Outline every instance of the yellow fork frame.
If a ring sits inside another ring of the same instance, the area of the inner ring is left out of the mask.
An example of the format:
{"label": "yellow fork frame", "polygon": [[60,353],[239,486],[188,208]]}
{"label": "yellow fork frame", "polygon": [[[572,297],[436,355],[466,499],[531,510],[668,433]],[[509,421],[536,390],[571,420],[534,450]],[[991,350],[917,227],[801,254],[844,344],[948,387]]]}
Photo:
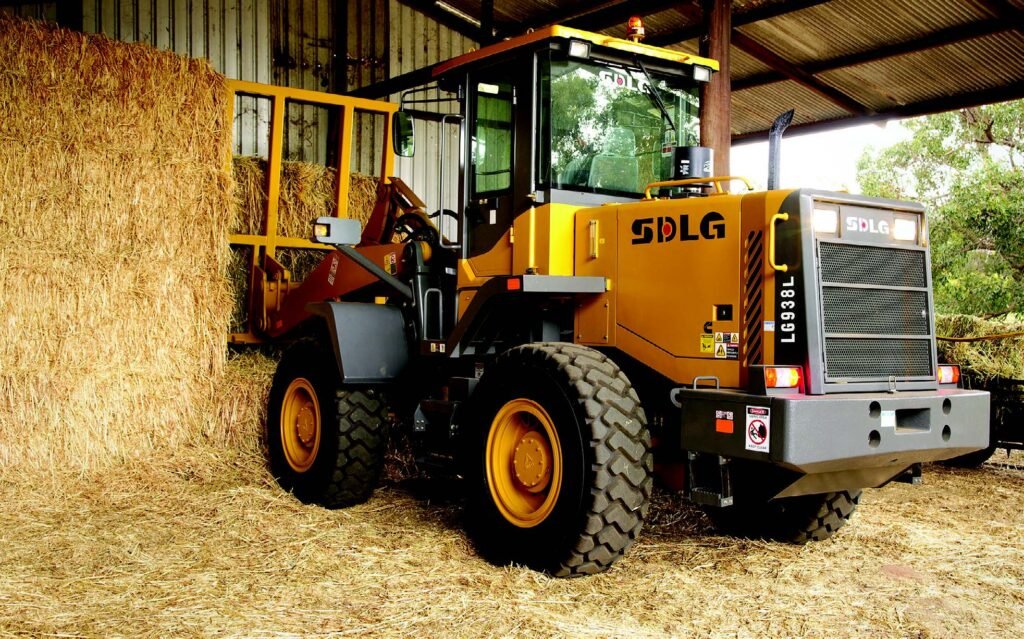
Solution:
{"label": "yellow fork frame", "polygon": [[[356,111],[385,115],[384,137],[380,173],[382,183],[393,173],[394,158],[391,140],[392,118],[399,105],[382,101],[370,100],[308,90],[274,86],[229,79],[228,122],[234,123],[236,97],[240,95],[272,99],[265,209],[263,217],[263,234],[230,234],[228,242],[233,246],[247,246],[252,248],[249,269],[249,320],[245,332],[228,334],[231,343],[258,343],[264,341],[256,331],[266,316],[266,305],[257,309],[254,300],[263,299],[278,306],[290,287],[289,276],[276,261],[277,248],[293,248],[331,250],[327,246],[302,238],[278,235],[278,213],[286,104],[290,101],[321,106],[338,107],[341,117],[338,140],[336,211],[339,217],[346,215],[350,181],[353,129]],[[232,157],[227,158],[230,170]]]}

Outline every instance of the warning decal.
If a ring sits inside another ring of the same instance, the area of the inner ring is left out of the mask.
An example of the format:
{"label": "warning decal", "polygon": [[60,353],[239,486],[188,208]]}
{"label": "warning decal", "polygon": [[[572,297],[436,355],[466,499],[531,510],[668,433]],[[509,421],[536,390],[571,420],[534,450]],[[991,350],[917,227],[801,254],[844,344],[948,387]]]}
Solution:
{"label": "warning decal", "polygon": [[700,353],[710,353],[714,352],[714,345],[713,336],[711,333],[707,333],[700,336]]}
{"label": "warning decal", "polygon": [[[739,334],[728,332],[714,332],[714,357],[717,359],[738,359],[739,351]],[[703,349],[703,340],[701,352],[705,352]]]}
{"label": "warning decal", "polygon": [[752,407],[748,406],[746,409],[746,427],[745,446],[746,450],[761,452],[769,452],[770,448],[770,409],[765,407]]}
{"label": "warning decal", "polygon": [[715,428],[716,432],[730,434],[734,432],[734,415],[733,411],[723,411],[716,411],[715,418]]}

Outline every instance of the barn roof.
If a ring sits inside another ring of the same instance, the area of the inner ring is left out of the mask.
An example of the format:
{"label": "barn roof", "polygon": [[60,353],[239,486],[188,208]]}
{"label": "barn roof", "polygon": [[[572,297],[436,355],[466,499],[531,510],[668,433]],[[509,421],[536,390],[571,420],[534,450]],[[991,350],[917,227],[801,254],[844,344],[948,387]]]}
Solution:
{"label": "barn roof", "polygon": [[[776,115],[791,108],[797,110],[792,131],[826,128],[867,120],[912,116],[1024,97],[1024,0],[733,0],[733,26],[731,51],[732,131],[734,141],[763,136]],[[698,1],[631,0],[401,0],[478,38],[489,31],[496,40],[555,23],[621,37],[630,14],[644,16],[647,34],[646,43],[697,54],[702,27]]]}

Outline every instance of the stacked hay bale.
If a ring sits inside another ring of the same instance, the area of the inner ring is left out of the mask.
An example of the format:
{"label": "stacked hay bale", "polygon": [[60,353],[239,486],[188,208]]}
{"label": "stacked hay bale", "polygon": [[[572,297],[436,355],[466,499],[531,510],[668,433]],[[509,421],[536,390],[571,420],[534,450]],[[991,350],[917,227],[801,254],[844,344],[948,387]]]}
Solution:
{"label": "stacked hay bale", "polygon": [[228,257],[226,238],[231,199],[230,177],[224,166],[231,145],[224,80],[203,61],[30,22],[0,18],[0,291],[0,464],[93,466],[144,453],[156,446],[178,444],[205,435],[224,438],[207,418],[214,386],[222,371],[230,296],[224,275]]}
{"label": "stacked hay bale", "polygon": [[[319,216],[336,215],[337,170],[312,162],[286,161],[282,163],[278,216],[278,233],[292,237],[309,238],[313,221]],[[262,232],[264,207],[266,200],[266,161],[260,158],[243,156],[233,158],[233,173],[235,184],[235,207],[231,227],[233,233],[253,234]],[[358,220],[365,225],[376,201],[379,178],[353,172],[350,179],[347,216]]]}
{"label": "stacked hay bale", "polygon": [[[938,340],[939,360],[960,365],[968,376],[980,382],[998,378],[1024,380],[1024,335],[994,339],[961,342]],[[943,337],[966,338],[1017,334],[1024,332],[1024,322],[1017,316],[1011,314],[998,319],[986,319],[965,315],[946,315],[936,317],[936,334]]]}

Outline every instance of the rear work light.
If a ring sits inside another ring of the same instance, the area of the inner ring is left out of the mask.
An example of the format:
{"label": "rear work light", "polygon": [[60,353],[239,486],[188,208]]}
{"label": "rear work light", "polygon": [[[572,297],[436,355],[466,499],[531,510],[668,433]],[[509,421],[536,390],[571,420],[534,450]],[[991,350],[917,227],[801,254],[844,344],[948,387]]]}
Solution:
{"label": "rear work light", "polygon": [[801,368],[797,367],[768,367],[764,368],[765,384],[767,388],[795,388],[799,387],[802,377]]}
{"label": "rear work light", "polygon": [[960,380],[960,367],[957,365],[940,365],[938,368],[938,384],[958,384]]}

